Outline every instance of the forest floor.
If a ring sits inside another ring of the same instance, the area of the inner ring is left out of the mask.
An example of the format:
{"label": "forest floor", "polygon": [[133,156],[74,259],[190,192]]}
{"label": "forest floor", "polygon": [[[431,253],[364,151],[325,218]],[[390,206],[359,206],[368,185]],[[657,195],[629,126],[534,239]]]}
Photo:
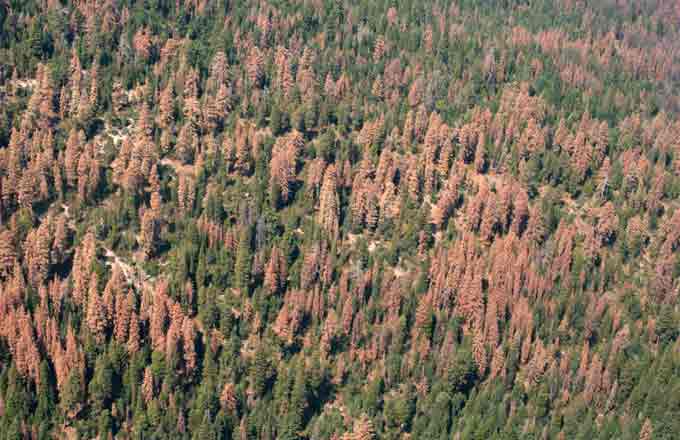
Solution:
{"label": "forest floor", "polygon": [[133,286],[137,291],[141,292],[148,291],[152,292],[154,288],[154,283],[155,279],[148,274],[144,269],[137,264],[133,265],[127,262],[116,254],[113,250],[103,247],[105,252],[105,256],[109,261],[105,264],[112,266],[118,266],[120,269],[128,284]]}

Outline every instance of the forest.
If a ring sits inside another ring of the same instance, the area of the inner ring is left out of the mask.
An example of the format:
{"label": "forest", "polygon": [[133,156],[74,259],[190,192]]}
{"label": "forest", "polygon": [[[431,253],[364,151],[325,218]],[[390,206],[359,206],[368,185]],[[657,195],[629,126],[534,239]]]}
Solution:
{"label": "forest", "polygon": [[592,440],[671,440],[680,438],[680,4],[674,0],[10,0],[0,0],[0,440],[98,439],[263,440]]}

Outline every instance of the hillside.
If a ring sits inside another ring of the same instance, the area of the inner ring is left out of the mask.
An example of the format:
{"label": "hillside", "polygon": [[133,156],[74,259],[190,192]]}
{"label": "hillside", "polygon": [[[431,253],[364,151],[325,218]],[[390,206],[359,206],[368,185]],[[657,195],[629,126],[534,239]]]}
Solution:
{"label": "hillside", "polygon": [[478,0],[268,0],[0,0],[0,439],[280,439],[338,440],[403,439],[678,439],[680,423],[680,2],[667,0]]}

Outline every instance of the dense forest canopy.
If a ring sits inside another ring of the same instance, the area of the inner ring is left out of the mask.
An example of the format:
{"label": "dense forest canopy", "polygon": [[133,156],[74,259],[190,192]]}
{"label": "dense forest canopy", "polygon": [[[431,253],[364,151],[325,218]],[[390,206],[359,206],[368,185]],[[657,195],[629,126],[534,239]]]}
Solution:
{"label": "dense forest canopy", "polygon": [[0,439],[294,439],[327,440],[414,439],[677,439],[680,431],[680,2],[668,0],[259,0],[0,0]]}

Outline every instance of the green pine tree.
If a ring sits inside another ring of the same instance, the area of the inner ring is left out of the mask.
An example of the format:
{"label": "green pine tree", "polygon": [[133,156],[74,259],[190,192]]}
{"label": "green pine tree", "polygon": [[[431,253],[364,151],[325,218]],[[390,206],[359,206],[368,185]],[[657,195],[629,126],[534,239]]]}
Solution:
{"label": "green pine tree", "polygon": [[251,263],[251,235],[249,227],[244,227],[241,232],[239,239],[235,262],[234,275],[234,286],[242,292],[246,294],[248,293],[250,279]]}

